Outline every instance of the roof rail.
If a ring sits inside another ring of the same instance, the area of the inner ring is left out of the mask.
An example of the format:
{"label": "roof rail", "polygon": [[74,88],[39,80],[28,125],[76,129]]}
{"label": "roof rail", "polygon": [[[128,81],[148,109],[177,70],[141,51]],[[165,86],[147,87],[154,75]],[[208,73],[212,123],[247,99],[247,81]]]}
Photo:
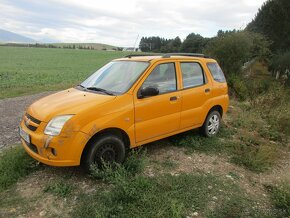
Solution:
{"label": "roof rail", "polygon": [[195,57],[208,58],[210,57],[203,54],[195,53],[167,53],[169,54],[165,54],[161,57],[166,58],[170,58],[172,56],[182,56]]}
{"label": "roof rail", "polygon": [[126,55],[125,58],[139,57],[146,56],[159,56],[161,55],[153,54],[129,54],[131,55]]}

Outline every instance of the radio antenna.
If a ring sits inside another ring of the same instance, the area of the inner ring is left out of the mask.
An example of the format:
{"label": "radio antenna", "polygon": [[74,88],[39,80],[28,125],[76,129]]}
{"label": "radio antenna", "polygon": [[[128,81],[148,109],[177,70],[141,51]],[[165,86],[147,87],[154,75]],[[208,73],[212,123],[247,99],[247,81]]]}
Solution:
{"label": "radio antenna", "polygon": [[140,34],[138,34],[134,44],[134,51],[135,51],[137,40],[138,42],[139,35]]}

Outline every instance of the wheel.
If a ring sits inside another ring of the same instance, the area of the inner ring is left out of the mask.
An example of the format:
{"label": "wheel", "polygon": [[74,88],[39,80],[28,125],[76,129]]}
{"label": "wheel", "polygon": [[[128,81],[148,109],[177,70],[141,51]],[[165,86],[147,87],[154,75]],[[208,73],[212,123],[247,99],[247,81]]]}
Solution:
{"label": "wheel", "polygon": [[218,132],[220,128],[221,122],[221,116],[219,112],[217,111],[213,111],[209,113],[201,129],[203,135],[205,135],[207,137],[214,137]]}
{"label": "wheel", "polygon": [[101,168],[104,163],[108,164],[117,163],[121,163],[124,161],[126,152],[124,142],[118,137],[114,135],[108,134],[104,135],[102,135],[93,140],[89,146],[85,151],[83,160],[82,161],[82,165],[86,172],[90,172],[91,165],[95,165],[100,168]]}

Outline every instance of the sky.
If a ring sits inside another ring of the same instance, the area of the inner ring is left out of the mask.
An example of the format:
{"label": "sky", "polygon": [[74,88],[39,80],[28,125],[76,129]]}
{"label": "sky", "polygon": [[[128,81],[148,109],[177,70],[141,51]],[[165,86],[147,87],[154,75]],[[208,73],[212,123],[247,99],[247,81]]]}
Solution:
{"label": "sky", "polygon": [[200,34],[205,37],[210,37],[215,36],[218,30],[222,30],[243,29],[254,17],[258,10],[266,0],[154,0],[49,0],[0,0],[0,28],[30,37],[41,42],[87,42],[101,43],[125,47],[133,47],[136,41],[137,46],[142,36],[158,36],[166,38],[174,38],[178,36],[183,40],[192,32]]}

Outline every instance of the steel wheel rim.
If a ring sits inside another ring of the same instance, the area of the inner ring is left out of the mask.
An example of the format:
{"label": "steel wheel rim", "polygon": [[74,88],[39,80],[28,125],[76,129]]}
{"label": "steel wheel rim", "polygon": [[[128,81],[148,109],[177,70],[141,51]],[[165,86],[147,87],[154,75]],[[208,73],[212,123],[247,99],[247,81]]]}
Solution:
{"label": "steel wheel rim", "polygon": [[[108,164],[115,162],[117,157],[117,153],[114,145],[110,144],[103,144],[105,145],[101,146],[95,157],[95,159],[96,161],[99,157],[101,160],[101,162],[105,163],[110,163]],[[103,163],[99,163],[101,164]]]}
{"label": "steel wheel rim", "polygon": [[213,135],[216,134],[219,128],[220,122],[218,115],[214,114],[216,115],[214,115],[209,119],[208,126],[208,133],[209,135]]}

